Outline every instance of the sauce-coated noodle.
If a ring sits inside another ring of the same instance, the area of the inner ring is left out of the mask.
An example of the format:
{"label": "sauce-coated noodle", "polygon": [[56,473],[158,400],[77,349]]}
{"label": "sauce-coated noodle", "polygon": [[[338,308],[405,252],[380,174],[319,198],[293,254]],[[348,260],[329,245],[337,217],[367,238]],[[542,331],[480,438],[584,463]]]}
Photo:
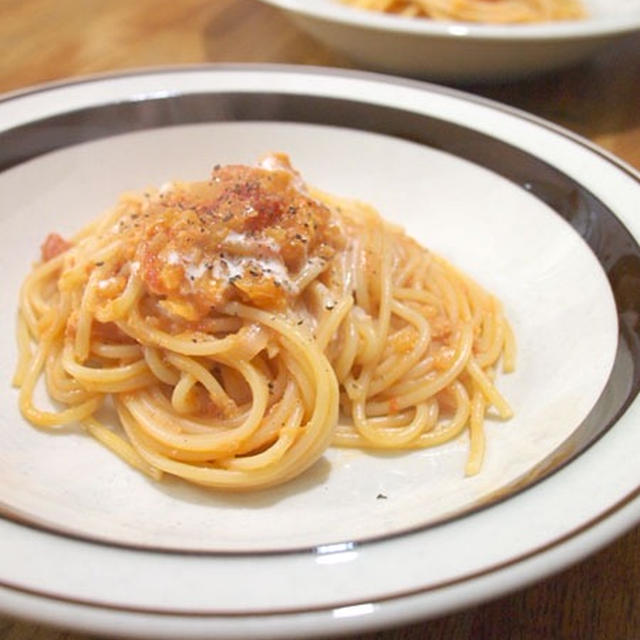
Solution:
{"label": "sauce-coated noodle", "polygon": [[[497,300],[437,256],[382,219],[371,207],[321,193],[306,185],[284,155],[273,154],[257,166],[216,166],[208,182],[174,183],[141,195],[125,194],[116,207],[80,231],[69,242],[52,233],[42,247],[42,259],[27,276],[21,291],[18,327],[19,361],[15,378],[21,411],[35,425],[46,427],[75,422],[133,466],[158,479],[164,471],[201,485],[232,489],[266,487],[287,481],[307,469],[330,445],[386,449],[408,449],[440,445],[468,429],[471,447],[466,473],[477,473],[482,461],[485,413],[491,408],[504,419],[512,412],[493,384],[494,369],[501,359],[505,370],[514,368],[514,340]],[[34,405],[34,391],[41,376],[60,411],[43,411]],[[108,397],[115,405],[123,430],[100,423],[97,414]]]}

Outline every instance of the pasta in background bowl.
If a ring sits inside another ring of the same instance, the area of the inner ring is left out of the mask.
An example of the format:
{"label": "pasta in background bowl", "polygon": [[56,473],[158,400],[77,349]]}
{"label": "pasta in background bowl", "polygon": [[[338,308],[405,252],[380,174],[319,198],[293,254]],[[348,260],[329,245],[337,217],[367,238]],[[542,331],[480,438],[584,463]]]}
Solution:
{"label": "pasta in background bowl", "polygon": [[[512,79],[560,68],[580,62],[616,40],[640,29],[640,0],[582,0],[586,17],[576,19],[506,24],[424,19],[347,6],[342,0],[260,0],[286,12],[297,25],[328,46],[351,58],[355,63],[369,69],[449,82],[485,82]],[[367,0],[343,0],[363,5],[386,6],[386,2],[372,3]]]}
{"label": "pasta in background bowl", "polygon": [[581,19],[586,17],[586,13],[580,0],[412,0],[338,0],[344,4],[370,10],[384,12],[409,17],[420,17],[438,20],[449,20],[495,24],[505,24],[540,22],[555,20]]}

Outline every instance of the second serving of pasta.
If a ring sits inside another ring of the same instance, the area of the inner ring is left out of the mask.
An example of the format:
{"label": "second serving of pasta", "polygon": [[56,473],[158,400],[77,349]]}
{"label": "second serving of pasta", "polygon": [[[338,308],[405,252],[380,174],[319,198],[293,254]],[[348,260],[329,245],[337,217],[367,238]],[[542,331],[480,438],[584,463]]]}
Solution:
{"label": "second serving of pasta", "polygon": [[482,23],[524,23],[578,19],[586,17],[586,10],[580,0],[337,0],[345,4],[365,9],[412,17]]}

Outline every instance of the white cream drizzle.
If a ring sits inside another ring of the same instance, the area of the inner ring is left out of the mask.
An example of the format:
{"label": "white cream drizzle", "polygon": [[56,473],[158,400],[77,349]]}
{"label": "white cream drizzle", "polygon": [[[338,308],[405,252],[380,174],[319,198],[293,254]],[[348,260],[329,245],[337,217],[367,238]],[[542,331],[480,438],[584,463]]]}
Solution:
{"label": "white cream drizzle", "polygon": [[[274,239],[267,236],[258,237],[230,230],[223,242],[225,248],[223,257],[217,255],[211,260],[204,259],[196,263],[194,255],[181,254],[174,250],[169,251],[166,257],[166,263],[170,265],[182,265],[186,276],[192,284],[210,271],[212,279],[227,280],[242,277],[251,269],[258,270],[264,275],[273,279],[294,294],[305,288],[309,276],[323,270],[324,261],[311,257],[293,279],[280,256],[280,247]],[[259,163],[259,167],[269,171],[286,171],[293,176],[293,184],[299,192],[309,197],[305,184],[297,173],[293,172],[290,167],[276,155],[268,155]],[[163,195],[175,189],[176,182],[167,182],[160,187],[159,193]],[[253,255],[234,255],[234,249],[240,249]]]}
{"label": "white cream drizzle", "polygon": [[171,250],[168,254],[166,260],[167,264],[172,265],[176,265],[185,262],[183,258],[182,259],[179,253],[174,250]]}
{"label": "white cream drizzle", "polygon": [[166,259],[167,264],[174,265],[178,264],[182,265],[186,277],[192,284],[210,271],[212,279],[221,280],[228,280],[245,276],[248,271],[256,270],[264,275],[273,279],[286,288],[292,291],[295,287],[286,267],[279,257],[273,257],[236,255],[224,252],[224,257],[217,256],[211,260],[203,259],[197,262],[193,261],[195,257],[170,251]]}
{"label": "white cream drizzle", "polygon": [[201,277],[207,272],[208,268],[207,263],[204,261],[198,264],[191,262],[186,263],[185,268],[185,273],[192,282]]}
{"label": "white cream drizzle", "polygon": [[267,236],[257,238],[243,233],[239,233],[235,231],[230,231],[225,238],[224,244],[234,247],[243,247],[259,249],[267,249],[277,255],[281,249],[274,239]]}
{"label": "white cream drizzle", "polygon": [[112,286],[117,282],[117,278],[115,277],[111,277],[101,280],[99,280],[97,284],[98,289],[103,290],[108,288]]}
{"label": "white cream drizzle", "polygon": [[265,275],[272,278],[284,286],[290,288],[292,283],[286,266],[277,258],[252,257],[246,256],[225,255],[225,257],[216,259],[213,264],[212,272],[212,276],[217,279],[228,279],[242,277],[251,269],[258,269]]}

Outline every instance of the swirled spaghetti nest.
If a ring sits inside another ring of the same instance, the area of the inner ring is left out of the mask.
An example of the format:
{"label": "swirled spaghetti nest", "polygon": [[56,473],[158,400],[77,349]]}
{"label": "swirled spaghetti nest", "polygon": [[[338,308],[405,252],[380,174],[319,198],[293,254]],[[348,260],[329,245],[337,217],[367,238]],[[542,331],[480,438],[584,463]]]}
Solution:
{"label": "swirled spaghetti nest", "polygon": [[[18,333],[20,358],[14,383],[20,387],[20,407],[27,420],[44,428],[75,421],[132,465],[158,478],[164,471],[201,485],[233,489],[265,487],[286,481],[307,469],[330,445],[390,449],[409,449],[438,445],[468,431],[471,443],[467,473],[478,472],[484,449],[483,420],[491,406],[505,419],[512,412],[492,382],[497,362],[513,369],[514,341],[498,300],[363,204],[330,196],[307,186],[285,156],[275,154],[256,167],[236,165],[215,168],[207,182],[174,183],[142,194],[125,194],[115,207],[67,241],[52,233],[42,247],[42,259],[25,279],[20,298]],[[43,411],[34,405],[34,391],[41,376],[60,411]],[[116,407],[122,430],[101,423],[96,415],[108,397]]]}

